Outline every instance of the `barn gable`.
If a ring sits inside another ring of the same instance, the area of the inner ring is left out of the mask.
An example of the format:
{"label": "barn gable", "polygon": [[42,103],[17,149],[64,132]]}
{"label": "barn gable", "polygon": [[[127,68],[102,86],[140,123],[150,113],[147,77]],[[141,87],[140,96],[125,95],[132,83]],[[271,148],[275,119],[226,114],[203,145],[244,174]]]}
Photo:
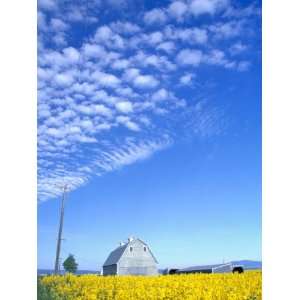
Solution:
{"label": "barn gable", "polygon": [[108,257],[103,266],[103,271],[104,275],[119,274],[128,275],[132,274],[141,275],[152,275],[157,274],[157,266],[158,262],[149,247],[146,243],[139,239],[129,239],[127,244],[120,246],[110,253]]}
{"label": "barn gable", "polygon": [[158,262],[149,247],[146,243],[139,239],[135,239],[129,242],[128,242],[125,249],[120,257],[119,261],[120,263],[126,259],[129,258],[134,258],[138,256],[145,259],[146,258],[150,260],[155,262],[157,264]]}

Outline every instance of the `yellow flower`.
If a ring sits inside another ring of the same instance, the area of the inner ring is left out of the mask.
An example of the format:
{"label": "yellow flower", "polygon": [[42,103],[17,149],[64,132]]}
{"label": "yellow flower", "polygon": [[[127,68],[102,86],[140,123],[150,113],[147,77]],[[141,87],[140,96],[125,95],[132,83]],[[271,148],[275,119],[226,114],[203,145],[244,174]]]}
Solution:
{"label": "yellow flower", "polygon": [[77,276],[69,274],[64,276],[50,276],[42,278],[42,284],[49,288],[59,299],[72,300],[96,300],[100,299],[111,300],[206,300],[258,300],[262,299],[262,294],[261,287],[262,283],[261,272],[252,271],[241,274],[190,274],[159,276],[146,277],[136,276],[106,276],[89,275]]}

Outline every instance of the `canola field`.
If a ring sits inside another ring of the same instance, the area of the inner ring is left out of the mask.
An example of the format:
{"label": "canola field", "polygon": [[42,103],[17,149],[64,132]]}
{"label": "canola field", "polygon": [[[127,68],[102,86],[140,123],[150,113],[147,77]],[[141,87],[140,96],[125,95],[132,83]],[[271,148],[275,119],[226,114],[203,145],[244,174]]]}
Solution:
{"label": "canola field", "polygon": [[76,276],[72,275],[43,277],[40,281],[45,298],[38,297],[39,300],[95,300],[99,299],[108,300],[171,300],[257,300],[262,299],[262,279],[261,272],[255,271],[239,274],[190,274],[159,276],[146,277],[138,276],[106,276],[88,275]]}

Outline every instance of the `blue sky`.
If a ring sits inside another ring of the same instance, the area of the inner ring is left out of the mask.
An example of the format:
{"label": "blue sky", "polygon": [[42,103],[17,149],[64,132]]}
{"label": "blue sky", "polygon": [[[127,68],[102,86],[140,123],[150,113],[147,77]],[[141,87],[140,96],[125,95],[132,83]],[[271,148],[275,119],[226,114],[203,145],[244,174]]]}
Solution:
{"label": "blue sky", "polygon": [[66,208],[62,252],[62,260],[71,252],[75,255],[81,269],[99,269],[109,253],[118,243],[131,235],[141,238],[149,244],[162,267],[174,265],[183,266],[240,259],[261,259],[261,43],[260,2],[219,0],[163,1],[124,1],[120,0],[92,1],[70,1],[40,0],[38,7],[38,247],[38,268],[53,268],[58,222],[60,191],[56,184],[67,183],[70,187]]}

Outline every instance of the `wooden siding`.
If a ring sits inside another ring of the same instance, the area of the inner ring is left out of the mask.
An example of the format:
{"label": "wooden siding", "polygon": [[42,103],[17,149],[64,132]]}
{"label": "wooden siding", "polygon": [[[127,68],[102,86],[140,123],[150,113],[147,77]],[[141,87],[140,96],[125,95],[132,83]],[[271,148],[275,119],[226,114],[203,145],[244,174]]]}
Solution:
{"label": "wooden siding", "polygon": [[[120,247],[116,249],[111,253],[103,266],[103,275],[154,275],[158,274],[157,266],[157,262],[151,251],[147,245],[139,239],[134,240],[130,241],[124,246]],[[115,263],[111,263],[114,259]]]}
{"label": "wooden siding", "polygon": [[151,266],[153,267],[123,267],[125,268],[120,267],[119,270],[118,274],[121,275],[157,275],[158,273],[156,266]]}
{"label": "wooden siding", "polygon": [[154,275],[158,273],[157,268],[156,262],[148,246],[143,243],[138,239],[131,242],[126,249],[123,254],[118,264],[119,268],[119,274],[146,275]]}

